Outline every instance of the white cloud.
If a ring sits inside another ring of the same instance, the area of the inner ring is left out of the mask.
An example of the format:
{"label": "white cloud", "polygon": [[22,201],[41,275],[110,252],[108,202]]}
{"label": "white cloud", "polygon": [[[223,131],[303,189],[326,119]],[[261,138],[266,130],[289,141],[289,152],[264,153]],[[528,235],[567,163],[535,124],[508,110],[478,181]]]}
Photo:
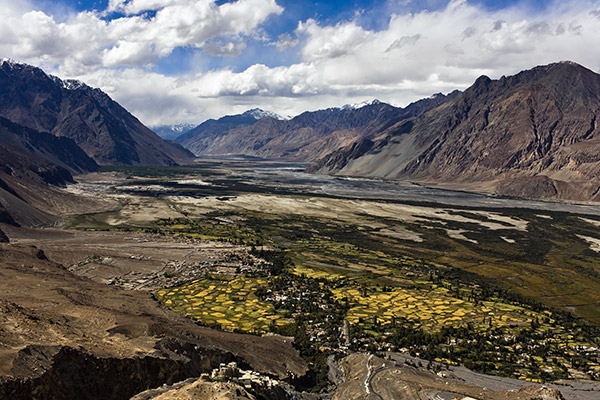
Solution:
{"label": "white cloud", "polygon": [[299,43],[299,39],[293,39],[290,33],[283,33],[278,36],[278,41],[270,44],[275,46],[279,52],[284,51],[290,49],[294,47]]}
{"label": "white cloud", "polygon": [[562,3],[539,14],[530,14],[517,7],[491,12],[463,1],[453,1],[439,11],[392,15],[388,27],[380,31],[370,31],[361,27],[354,21],[328,26],[311,19],[298,25],[297,34],[303,36],[302,62],[288,67],[269,68],[263,65],[254,65],[239,73],[226,70],[212,72],[203,76],[203,88],[198,90],[205,96],[247,96],[280,97],[279,102],[298,102],[298,97],[327,96],[338,96],[340,105],[352,98],[367,96],[380,98],[403,105],[421,95],[467,87],[481,74],[497,77],[541,64],[570,59],[594,69],[599,68],[598,54],[591,50],[600,40],[600,32],[592,4],[579,2]]}
{"label": "white cloud", "polygon": [[310,19],[304,23],[300,23],[297,32],[306,35],[310,38],[301,51],[306,61],[315,61],[321,59],[326,59],[335,58],[360,51],[361,46],[371,39],[374,34],[361,28],[354,21],[333,26],[320,27],[316,20]]}
{"label": "white cloud", "polygon": [[240,41],[234,42],[223,43],[216,41],[212,42],[208,42],[203,48],[203,51],[208,54],[213,56],[226,57],[235,57],[241,54],[246,47],[245,43]]}
{"label": "white cloud", "polygon": [[[1,21],[0,52],[12,57],[35,63],[59,64],[63,73],[78,74],[90,67],[89,62],[95,62],[97,66],[110,67],[128,65],[143,65],[169,55],[175,48],[187,46],[201,48],[212,39],[250,34],[271,15],[280,13],[284,10],[273,0],[240,0],[218,6],[213,0],[173,0],[167,1],[149,0],[111,1],[107,12],[118,11],[126,16],[113,19],[104,19],[97,12],[84,12],[68,16],[65,22],[57,22],[55,18],[40,11],[23,12],[22,8],[4,0],[0,16]],[[232,45],[225,44],[225,51],[237,55],[245,47],[240,42]],[[145,14],[152,10],[154,14]]]}
{"label": "white cloud", "polygon": [[181,1],[175,0],[110,0],[109,5],[106,11],[109,12],[119,12],[128,15],[137,14],[144,11],[153,11],[176,4],[181,3]]}

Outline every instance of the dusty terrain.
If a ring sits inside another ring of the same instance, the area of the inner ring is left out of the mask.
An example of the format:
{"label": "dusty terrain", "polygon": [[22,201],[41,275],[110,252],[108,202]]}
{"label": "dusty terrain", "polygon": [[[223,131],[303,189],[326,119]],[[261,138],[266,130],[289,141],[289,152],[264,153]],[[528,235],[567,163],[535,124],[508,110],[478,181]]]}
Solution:
{"label": "dusty terrain", "polygon": [[[199,195],[184,195],[164,181],[147,185],[139,178],[126,183],[123,175],[101,173],[87,175],[80,184],[70,187],[64,198],[75,199],[83,195],[103,201],[82,203],[78,208],[75,200],[53,205],[53,211],[64,216],[54,228],[31,228],[0,225],[12,242],[0,246],[0,398],[29,398],[35,395],[48,398],[128,398],[147,389],[194,379],[147,394],[143,398],[254,398],[241,385],[196,379],[224,362],[235,361],[242,367],[304,387],[311,379],[306,361],[302,360],[288,339],[277,336],[263,337],[222,332],[198,326],[190,320],[160,305],[151,295],[156,289],[176,286],[208,273],[235,274],[237,269],[261,262],[249,254],[247,247],[235,244],[149,233],[160,219],[174,219],[170,224],[210,221],[243,231],[243,223],[250,214],[271,218],[278,215],[296,215],[329,221],[339,225],[361,223],[384,240],[399,239],[408,249],[430,239],[430,233],[422,227],[431,225],[450,240],[472,243],[474,235],[483,233],[510,246],[542,221],[551,221],[557,216],[544,210],[535,217],[485,209],[460,212],[451,207],[337,198],[317,195],[301,196],[235,191],[210,176],[179,179],[177,185],[192,185],[184,190],[198,190]],[[547,395],[560,400],[558,389],[566,399],[595,399],[599,388],[595,383],[569,381],[542,392],[541,386],[520,390],[529,383],[475,374],[459,367],[438,376],[422,367],[406,366],[402,358],[386,360],[360,353],[342,360],[339,387],[330,387],[333,398],[446,399],[463,396],[481,399],[529,399]],[[87,231],[63,229],[75,220]],[[587,217],[581,220],[594,228],[598,220]],[[92,214],[70,218],[85,208]],[[290,391],[280,398],[294,398]],[[593,246],[579,238],[586,248]]]}
{"label": "dusty terrain", "polygon": [[[6,226],[5,230],[10,234],[12,244],[32,245],[42,250],[51,259],[63,265],[79,276],[85,276],[97,282],[126,288],[152,292],[160,288],[176,286],[212,272],[235,272],[236,268],[244,266],[242,260],[251,258],[246,247],[222,242],[204,241],[143,233],[80,231],[72,231],[52,228],[40,229],[17,228]],[[252,260],[258,264],[260,260]]]}
{"label": "dusty terrain", "polygon": [[[292,347],[290,341],[277,336],[261,337],[226,333],[200,327],[184,317],[162,307],[145,291],[136,291],[110,286],[76,274],[55,259],[68,264],[95,255],[105,258],[123,251],[123,246],[130,249],[112,265],[98,264],[108,269],[99,268],[92,270],[101,272],[93,278],[101,281],[108,274],[124,272],[124,261],[130,252],[143,258],[131,264],[130,268],[158,269],[170,257],[177,258],[179,251],[174,243],[148,240],[136,248],[135,235],[122,234],[109,237],[102,233],[83,234],[59,231],[33,230],[17,233],[14,228],[4,227],[15,242],[0,247],[0,351],[0,398],[27,399],[36,394],[45,398],[80,398],[84,390],[86,398],[126,398],[149,387],[181,380],[212,369],[220,363],[235,360],[247,367],[278,378],[293,381],[307,374],[306,364]],[[36,241],[40,248],[30,245],[28,241]],[[47,255],[41,248],[49,250]]]}
{"label": "dusty terrain", "polygon": [[338,387],[333,397],[334,400],[350,399],[440,399],[447,400],[469,398],[485,400],[507,400],[536,399],[557,400],[561,399],[586,400],[597,399],[600,394],[600,386],[596,383],[559,382],[545,385],[533,385],[527,382],[507,378],[495,377],[474,373],[464,368],[452,367],[435,373],[421,366],[417,366],[417,362],[426,363],[404,354],[390,353],[385,359],[365,353],[355,353],[341,360],[339,364],[343,373],[343,382]]}

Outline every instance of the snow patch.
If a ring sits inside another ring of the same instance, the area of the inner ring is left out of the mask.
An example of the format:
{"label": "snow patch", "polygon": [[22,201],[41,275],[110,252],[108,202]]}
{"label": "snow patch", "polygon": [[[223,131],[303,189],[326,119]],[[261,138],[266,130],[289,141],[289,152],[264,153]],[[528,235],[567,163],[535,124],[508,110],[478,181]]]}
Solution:
{"label": "snow patch", "polygon": [[342,110],[360,109],[361,108],[368,106],[380,104],[384,103],[377,99],[372,99],[374,100],[360,102],[360,103],[351,104],[347,104],[341,107]]}
{"label": "snow patch", "polygon": [[265,117],[268,117],[279,120],[286,120],[291,118],[289,116],[285,117],[273,112],[265,110],[263,110],[259,108],[255,108],[247,111],[242,114],[251,116],[257,120],[259,120]]}

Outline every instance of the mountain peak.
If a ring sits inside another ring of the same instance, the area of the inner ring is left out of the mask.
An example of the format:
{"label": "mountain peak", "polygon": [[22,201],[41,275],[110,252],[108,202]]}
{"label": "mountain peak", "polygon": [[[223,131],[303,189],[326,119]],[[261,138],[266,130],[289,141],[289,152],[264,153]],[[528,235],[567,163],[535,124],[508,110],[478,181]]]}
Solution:
{"label": "mountain peak", "polygon": [[261,118],[268,117],[273,118],[279,120],[283,120],[290,119],[273,112],[264,110],[259,108],[254,108],[249,110],[248,110],[241,115],[251,116],[257,120],[263,119]]}
{"label": "mountain peak", "polygon": [[76,90],[81,89],[88,88],[92,89],[89,86],[82,82],[78,80],[72,79],[66,79],[64,80],[53,75],[48,75],[50,79],[51,79],[59,86],[67,90]]}
{"label": "mountain peak", "polygon": [[347,104],[341,107],[342,110],[344,110],[359,109],[364,107],[373,105],[384,104],[384,103],[377,99],[375,99],[368,101],[368,100],[358,103],[351,104]]}
{"label": "mountain peak", "polygon": [[2,59],[0,79],[0,92],[4,93],[0,101],[0,115],[15,123],[40,132],[48,132],[56,136],[64,136],[73,139],[77,145],[99,164],[118,164],[175,165],[178,161],[188,162],[193,156],[181,147],[164,142],[125,109],[99,89],[91,87],[79,81],[70,79],[64,80],[48,74],[38,67],[20,63],[9,59]]}
{"label": "mountain peak", "polygon": [[6,64],[10,66],[23,65],[24,65],[13,59],[9,58],[3,57],[0,62],[0,65]]}

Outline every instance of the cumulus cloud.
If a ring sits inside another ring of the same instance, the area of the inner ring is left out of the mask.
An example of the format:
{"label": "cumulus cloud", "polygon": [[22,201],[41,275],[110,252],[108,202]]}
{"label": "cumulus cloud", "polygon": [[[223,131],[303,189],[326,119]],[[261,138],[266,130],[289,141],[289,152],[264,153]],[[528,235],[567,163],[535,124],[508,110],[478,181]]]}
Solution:
{"label": "cumulus cloud", "polygon": [[598,62],[594,53],[587,50],[600,40],[600,36],[595,15],[590,14],[590,4],[579,2],[564,3],[559,7],[550,7],[540,14],[529,14],[513,8],[491,12],[463,1],[450,1],[446,7],[434,12],[424,11],[417,13],[392,15],[387,28],[379,31],[368,31],[353,21],[331,25],[323,25],[311,19],[298,25],[297,33],[306,37],[301,51],[303,62],[287,68],[290,75],[283,79],[281,68],[253,67],[236,74],[226,71],[227,77],[219,87],[216,80],[211,87],[211,95],[225,94],[231,96],[237,92],[241,96],[257,93],[265,95],[280,96],[286,93],[291,96],[308,96],[330,94],[340,96],[356,96],[366,93],[405,105],[416,92],[426,94],[466,87],[482,74],[497,77],[541,64],[570,58],[596,70]]}
{"label": "cumulus cloud", "polygon": [[278,36],[278,41],[277,41],[271,44],[277,48],[278,51],[284,51],[290,49],[294,47],[299,43],[298,39],[293,39],[290,33],[283,33]]}
{"label": "cumulus cloud", "polygon": [[243,42],[233,42],[223,43],[218,41],[206,43],[203,47],[204,52],[208,54],[213,56],[224,57],[235,57],[241,54],[244,49],[246,48],[246,44]]}
{"label": "cumulus cloud", "polygon": [[329,26],[321,27],[314,19],[309,19],[304,23],[300,23],[297,31],[301,34],[307,35],[309,39],[302,50],[302,54],[307,61],[315,61],[321,59],[328,59],[340,57],[350,53],[354,53],[373,36],[373,33],[362,28],[355,22],[344,23],[333,26]]}
{"label": "cumulus cloud", "polygon": [[415,35],[409,36],[403,36],[400,38],[395,40],[385,51],[386,53],[391,51],[395,49],[399,49],[406,46],[411,46],[415,44],[420,38],[421,37],[420,33]]}
{"label": "cumulus cloud", "polygon": [[[111,67],[129,65],[143,65],[169,55],[175,48],[188,46],[202,49],[210,39],[249,35],[271,15],[278,15],[284,10],[273,0],[244,0],[218,5],[212,0],[111,0],[106,11],[123,13],[122,17],[106,18],[95,12],[84,12],[68,17],[65,22],[57,22],[54,17],[41,11],[20,12],[10,3],[0,12],[3,22],[0,51],[13,57],[39,63],[60,64],[65,73],[80,73],[89,67],[89,62],[97,62],[100,66]],[[237,54],[244,48],[243,44],[231,42],[222,46],[222,53]],[[206,47],[213,53],[217,52],[217,47],[213,44]]]}

